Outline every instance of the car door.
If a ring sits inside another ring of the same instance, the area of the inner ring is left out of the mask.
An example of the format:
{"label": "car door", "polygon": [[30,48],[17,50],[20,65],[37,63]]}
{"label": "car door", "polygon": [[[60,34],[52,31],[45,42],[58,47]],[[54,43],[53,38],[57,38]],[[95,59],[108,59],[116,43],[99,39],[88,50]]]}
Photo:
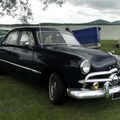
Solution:
{"label": "car door", "polygon": [[27,73],[35,71],[34,70],[34,48],[35,42],[34,37],[32,31],[26,31],[22,30],[24,31],[20,31],[20,36],[17,42],[17,47],[16,45],[12,51],[12,59],[18,68],[22,73],[26,73],[27,71]]}
{"label": "car door", "polygon": [[9,69],[13,67],[10,66],[13,65],[9,63],[13,63],[12,56],[12,52],[14,48],[15,45],[16,47],[19,35],[19,31],[11,31],[4,39],[0,46],[0,62],[1,60],[2,64],[0,64],[4,66],[1,66],[7,70],[11,70]]}

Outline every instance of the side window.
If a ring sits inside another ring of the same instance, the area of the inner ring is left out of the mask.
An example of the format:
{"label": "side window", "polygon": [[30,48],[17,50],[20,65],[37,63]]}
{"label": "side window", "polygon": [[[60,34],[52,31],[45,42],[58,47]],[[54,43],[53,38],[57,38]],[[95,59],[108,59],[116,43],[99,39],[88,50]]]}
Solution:
{"label": "side window", "polygon": [[21,46],[26,46],[26,45],[30,46],[34,46],[35,43],[34,38],[32,32],[28,31],[23,31],[21,36],[20,43]]}
{"label": "side window", "polygon": [[3,44],[16,45],[17,45],[17,43],[18,33],[20,32],[16,31],[15,32],[11,32],[7,37],[5,41],[4,40]]}

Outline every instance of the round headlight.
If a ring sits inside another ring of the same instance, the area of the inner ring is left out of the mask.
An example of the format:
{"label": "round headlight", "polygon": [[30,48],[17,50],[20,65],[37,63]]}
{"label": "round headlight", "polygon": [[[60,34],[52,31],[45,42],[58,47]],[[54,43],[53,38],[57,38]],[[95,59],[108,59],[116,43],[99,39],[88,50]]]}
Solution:
{"label": "round headlight", "polygon": [[81,67],[81,71],[83,74],[87,74],[90,70],[90,64],[88,60],[84,60],[81,64],[80,69]]}

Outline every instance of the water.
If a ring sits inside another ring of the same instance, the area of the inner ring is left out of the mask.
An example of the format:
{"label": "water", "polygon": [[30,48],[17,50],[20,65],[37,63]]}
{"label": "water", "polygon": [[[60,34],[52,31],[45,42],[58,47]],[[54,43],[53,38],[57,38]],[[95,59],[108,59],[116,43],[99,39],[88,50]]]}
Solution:
{"label": "water", "polygon": [[[67,27],[69,27],[71,30],[80,29],[92,27],[97,27],[95,26],[100,27],[102,28],[100,32],[101,34],[101,39],[110,40],[116,40],[120,39],[120,25],[75,25],[67,26],[64,25],[60,26],[53,26],[57,28],[64,29]],[[0,27],[0,29],[9,29],[9,30],[13,28],[12,26],[12,28],[8,27]]]}
{"label": "water", "polygon": [[[120,25],[80,25],[76,26],[69,26],[71,27],[67,26],[72,30],[79,29],[80,29],[92,27],[101,27],[102,29],[100,31],[101,39],[110,40],[116,40],[120,39]],[[56,26],[59,28],[63,28],[68,27],[66,26]]]}

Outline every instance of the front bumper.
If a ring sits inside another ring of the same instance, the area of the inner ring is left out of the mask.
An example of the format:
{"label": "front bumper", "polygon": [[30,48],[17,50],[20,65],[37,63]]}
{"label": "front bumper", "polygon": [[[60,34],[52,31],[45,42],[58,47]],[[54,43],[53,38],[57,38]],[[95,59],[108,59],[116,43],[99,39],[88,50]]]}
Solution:
{"label": "front bumper", "polygon": [[[119,81],[120,77],[117,74],[117,70],[118,72],[117,68],[113,68],[115,69],[111,69],[110,71],[106,71],[91,73],[86,76],[85,80],[81,81],[78,82],[81,84],[83,84],[83,87],[79,89],[76,89],[68,88],[67,91],[68,96],[79,99],[85,99],[96,98],[105,97],[109,98],[108,97],[113,95],[115,93],[119,93],[120,91],[120,86],[118,84],[115,86],[114,86],[111,84],[113,81],[119,83],[120,79]],[[86,86],[86,84],[92,83],[96,82],[102,83],[104,84],[103,88],[100,88],[96,90],[87,89]],[[109,75],[109,78],[105,79],[107,78],[96,79],[92,79],[93,75],[94,77],[99,75]]]}
{"label": "front bumper", "polygon": [[117,87],[110,88],[107,92],[105,89],[97,90],[84,90],[80,91],[82,90],[67,89],[67,94],[71,97],[79,99],[86,99],[95,98],[108,97],[115,93],[120,92],[120,86],[115,86]]}

